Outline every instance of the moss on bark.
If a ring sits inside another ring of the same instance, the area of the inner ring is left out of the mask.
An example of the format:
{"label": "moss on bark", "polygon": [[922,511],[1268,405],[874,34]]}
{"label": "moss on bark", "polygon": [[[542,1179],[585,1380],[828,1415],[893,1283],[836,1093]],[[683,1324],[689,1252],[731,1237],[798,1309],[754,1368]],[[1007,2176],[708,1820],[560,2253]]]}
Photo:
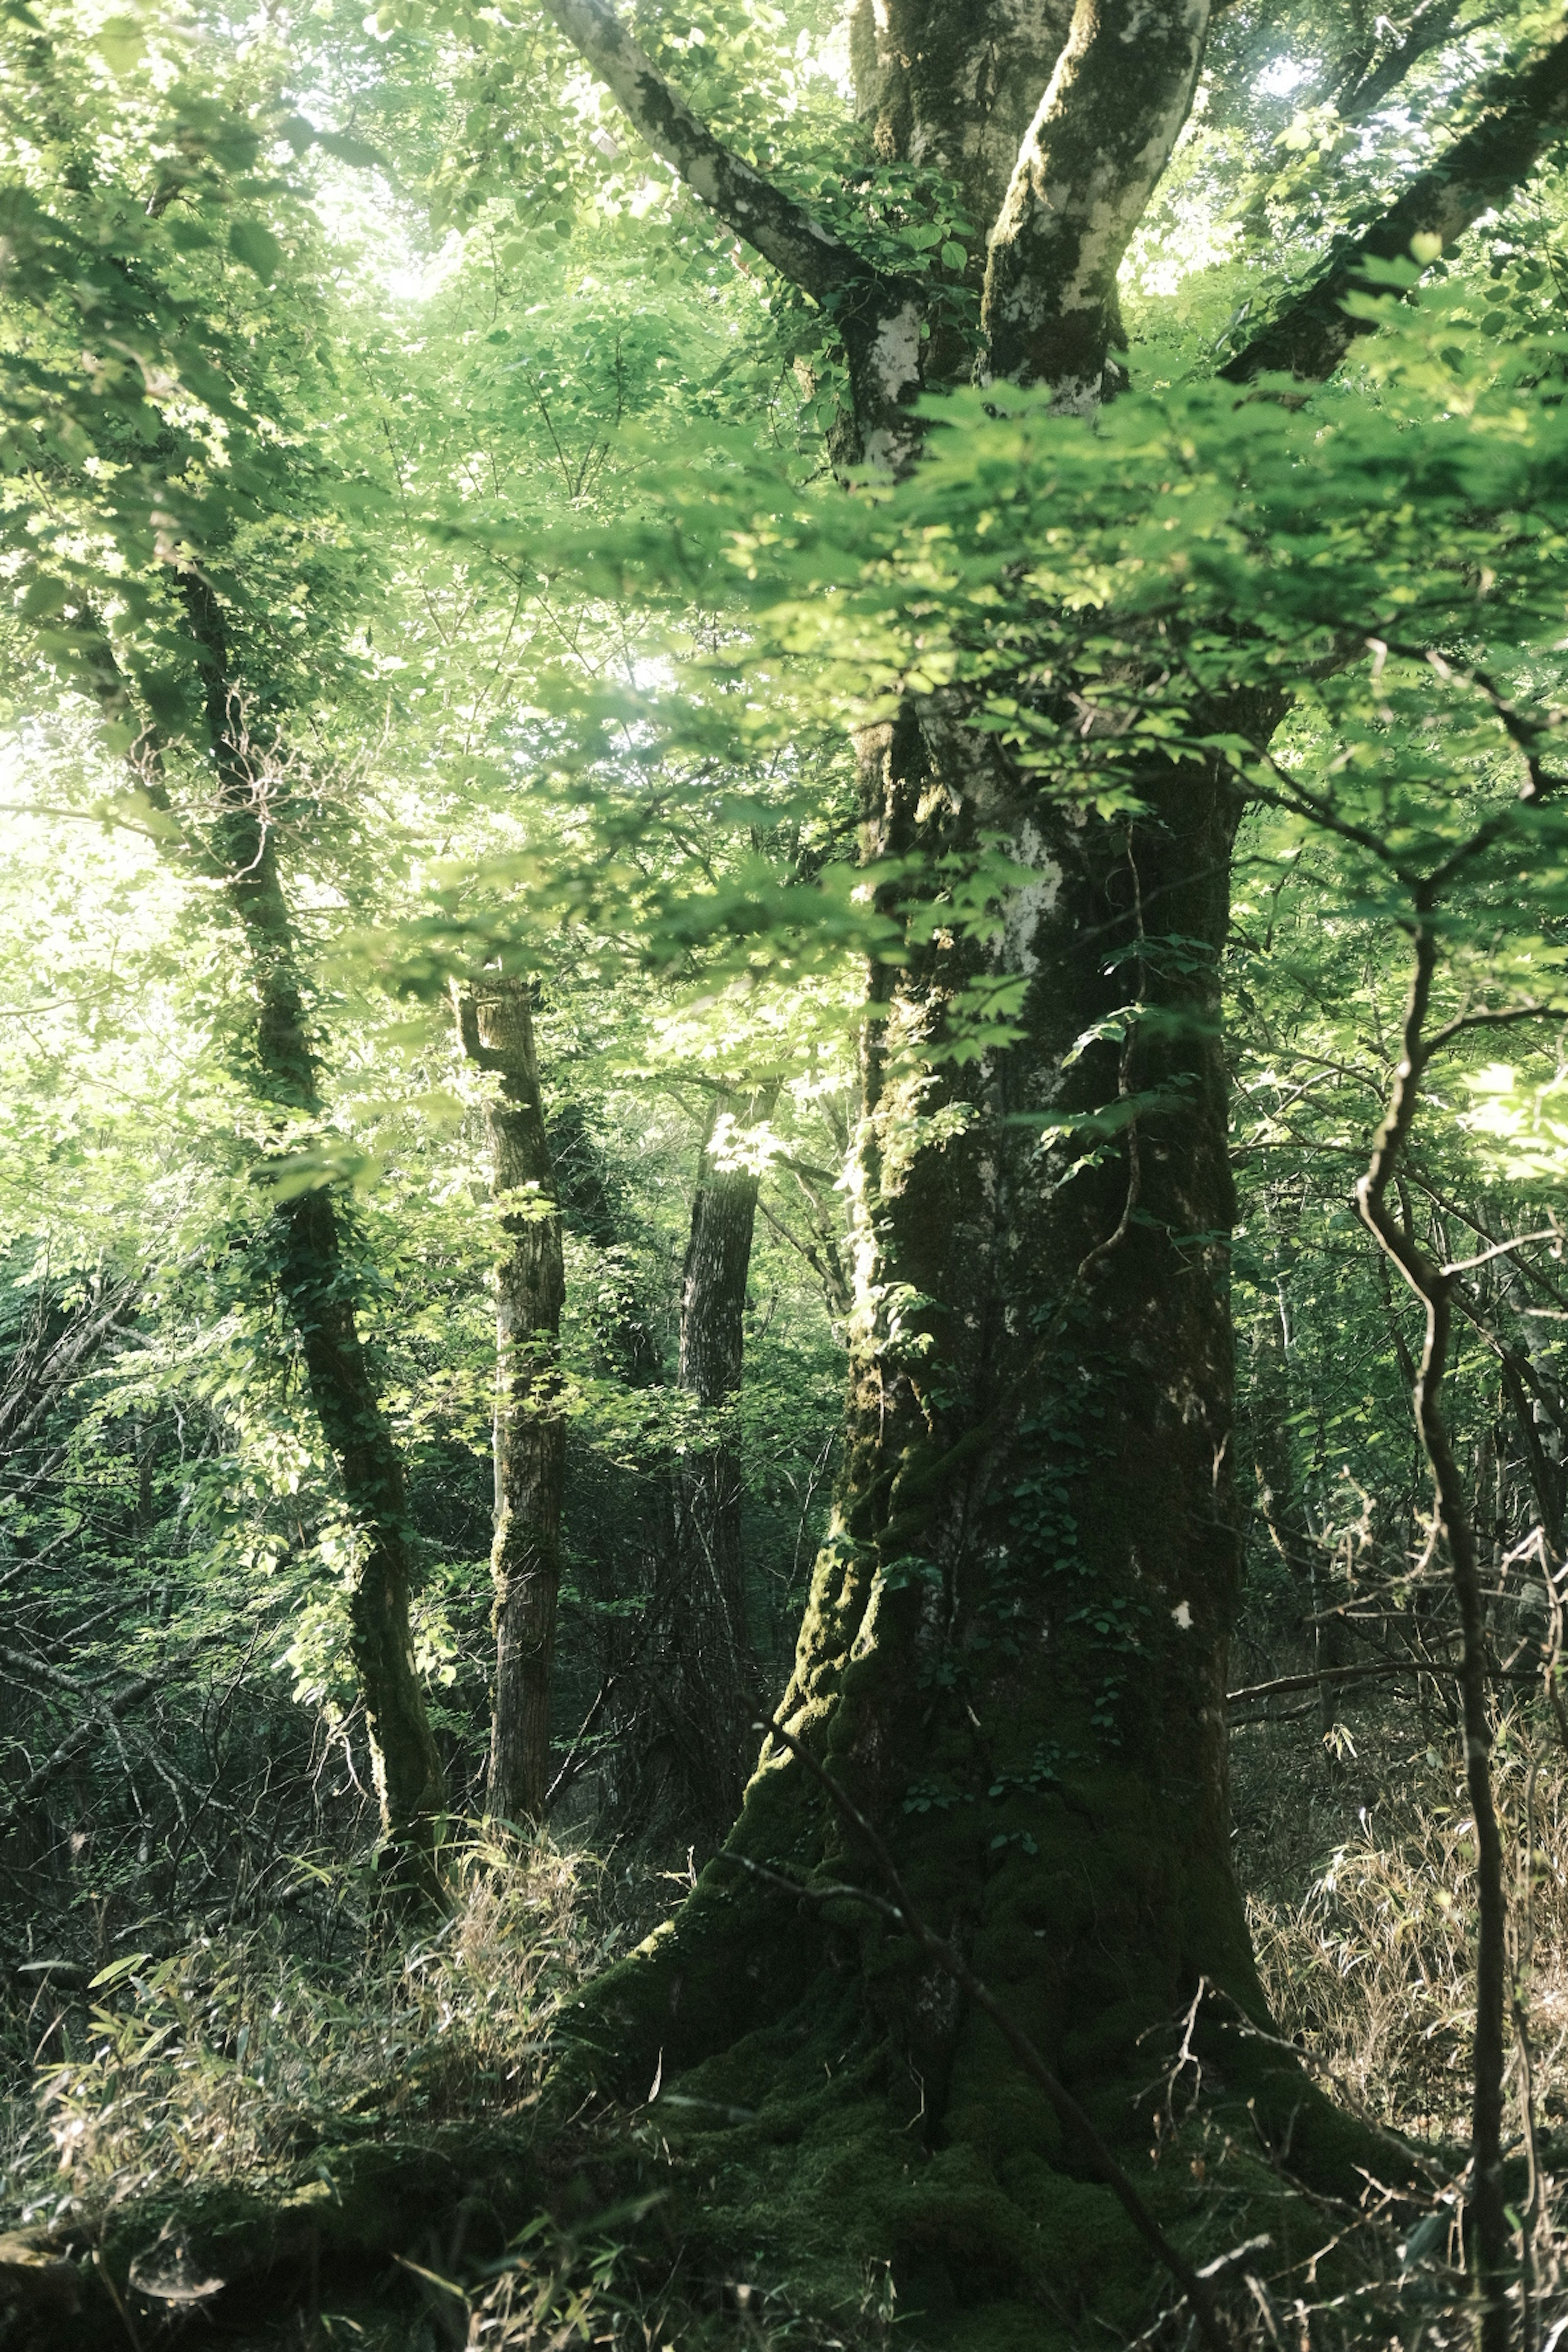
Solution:
{"label": "moss on bark", "polygon": [[[1268,2025],[1229,1857],[1223,1690],[1239,1566],[1231,1484],[1231,1352],[1225,1242],[1232,1210],[1215,1000],[1232,810],[1216,778],[1196,766],[1149,779],[1147,814],[1118,825],[1068,818],[993,766],[967,738],[905,719],[868,747],[868,824],[878,849],[961,850],[970,827],[1005,821],[1039,882],[998,948],[965,950],[945,939],[889,982],[871,1042],[856,1181],[858,1276],[845,1477],[780,1717],[878,1825],[925,1921],[952,1942],[1076,2097],[1177,2242],[1203,2259],[1266,2227],[1281,2258],[1316,2244],[1311,2204],[1282,2195],[1277,2163],[1312,2189],[1355,2196],[1373,2140],[1325,2103],[1290,2057],[1244,2030]],[[1161,2283],[1118,2202],[995,2031],[900,1930],[829,1886],[878,1886],[873,1861],[792,1754],[766,1749],[729,1843],[675,1917],[582,1999],[564,2077],[645,2103],[673,2151],[691,2231],[726,2261],[816,2282],[827,2302],[851,2306],[884,2261],[923,2341],[986,2346],[1143,2324]],[[1023,1043],[981,1062],[917,1060],[961,988],[1009,956],[1028,979]],[[1204,2095],[1183,2128],[1156,2125],[1168,2065],[1193,2005]],[[1038,1113],[1090,1115],[1113,1104],[1118,1119],[1041,1133]]]}

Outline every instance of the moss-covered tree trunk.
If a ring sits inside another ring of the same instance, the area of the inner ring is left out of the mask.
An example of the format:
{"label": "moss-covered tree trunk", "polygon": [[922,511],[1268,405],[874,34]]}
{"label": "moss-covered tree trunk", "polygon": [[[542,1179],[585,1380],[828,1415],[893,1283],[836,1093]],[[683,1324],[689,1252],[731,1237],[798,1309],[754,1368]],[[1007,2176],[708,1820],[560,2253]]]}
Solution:
{"label": "moss-covered tree trunk", "polygon": [[552,1675],[561,1566],[560,1534],[566,1438],[559,1401],[559,1326],[564,1294],[563,1233],[552,1158],[542,1113],[531,1014],[526,982],[489,973],[459,993],[458,1018],[464,1048],[476,1065],[497,1075],[500,1089],[489,1108],[494,1196],[502,1205],[506,1248],[497,1264],[497,1392],[494,1424],[495,1525],[491,1558],[497,1657],[487,1803],[491,1815],[516,1823],[542,1819],[549,1790]]}
{"label": "moss-covered tree trunk", "polygon": [[[1022,1043],[976,1064],[921,1066],[952,995],[974,979],[981,954],[942,944],[891,981],[867,1034],[866,1101],[856,1160],[857,1281],[845,1479],[781,1714],[879,1825],[928,1923],[955,1940],[1110,2139],[1146,2163],[1158,2033],[1210,1986],[1209,2015],[1263,2012],[1228,1853],[1225,1688],[1238,1575],[1226,1248],[1232,1205],[1217,985],[1235,803],[1216,773],[1191,765],[1145,779],[1146,815],[1119,825],[1077,820],[960,737],[907,716],[866,746],[872,849],[944,846],[1005,824],[1036,872],[990,964],[1029,975]],[[1148,2267],[1047,2100],[1020,2077],[997,2033],[902,1937],[844,1906],[803,1905],[743,1869],[877,1886],[875,1870],[796,1761],[768,1748],[728,1847],[673,1922],[592,1995],[584,2021],[620,2086],[641,2095],[659,2066],[686,2099],[758,2114],[731,2209],[709,2221],[826,2262],[832,2241],[886,2251],[906,2297],[949,2315],[986,2309],[984,2343],[1038,2322],[1040,2299],[1093,2300],[1115,2252],[1131,2319]],[[1275,2120],[1308,2165],[1328,2122],[1297,2077]],[[1270,2065],[1239,2042],[1221,2061],[1227,2079],[1267,2093]],[[1142,1007],[1125,1042],[1074,1047],[1133,998]],[[1060,1124],[1110,1106],[1114,1141]],[[704,2110],[686,2105],[670,2127],[689,2137]]]}
{"label": "moss-covered tree trunk", "polygon": [[[1061,776],[1023,775],[950,698],[930,698],[861,739],[868,856],[938,856],[1001,835],[1034,879],[1012,895],[1004,939],[988,951],[938,933],[911,965],[873,972],[854,1193],[856,1277],[845,1471],[781,1716],[876,1823],[929,1925],[955,1942],[1112,2143],[1147,2178],[1158,2037],[1199,2000],[1215,2086],[1258,2094],[1246,2136],[1279,2129],[1301,2168],[1331,2168],[1337,2124],[1296,2071],[1222,2022],[1263,2009],[1229,1856],[1224,1689],[1238,1578],[1227,1248],[1232,1205],[1217,985],[1237,804],[1216,765],[1151,763],[1135,819],[1097,816]],[[777,1883],[876,1885],[875,1866],[795,1755],[767,1746],[730,1840],[678,1916],[583,2002],[584,2047],[625,2091],[679,2082],[668,2128],[703,2179],[704,2227],[852,2290],[858,2263],[889,2257],[900,2294],[946,2341],[1037,2347],[1089,2303],[1112,2328],[1133,2324],[1148,2273],[1121,2211],[990,2023],[908,1937],[846,1899],[798,1900]],[[901,3],[857,18],[862,101],[886,160],[944,165],[991,232],[984,270],[985,370],[1083,413],[1118,383],[1116,269],[1186,114],[1203,48],[1206,0],[1081,0],[1068,26],[1047,13]],[[862,461],[898,470],[919,463],[911,400],[960,364],[942,331],[921,337],[909,287],[863,277],[851,306],[795,215],[763,217],[743,176],[731,183],[597,0],[550,0],[646,133],[737,230],[842,317]],[[1027,980],[1017,1044],[974,1062],[940,1054],[948,1006],[988,965]],[[1213,730],[1267,737],[1279,709],[1226,709]]]}
{"label": "moss-covered tree trunk", "polygon": [[[441,1901],[437,1851],[446,1801],[443,1773],[414,1662],[410,1621],[413,1563],[403,1465],[383,1411],[357,1324],[353,1270],[345,1255],[339,1204],[329,1184],[314,1181],[278,1201],[272,1220],[278,1288],[305,1360],[311,1402],[335,1463],[354,1530],[354,1560],[349,1610],[353,1656],[363,1706],[389,1858],[386,1883],[395,1899],[433,1908]],[[248,1042],[251,1076],[258,1093],[284,1118],[318,1118],[321,1108],[316,1056],[300,973],[293,926],[278,864],[277,832],[288,783],[263,749],[247,740],[244,708],[230,669],[223,609],[206,582],[193,570],[183,576],[184,602],[195,645],[216,793],[213,841],[226,900],[246,942],[255,996],[255,1024]]]}

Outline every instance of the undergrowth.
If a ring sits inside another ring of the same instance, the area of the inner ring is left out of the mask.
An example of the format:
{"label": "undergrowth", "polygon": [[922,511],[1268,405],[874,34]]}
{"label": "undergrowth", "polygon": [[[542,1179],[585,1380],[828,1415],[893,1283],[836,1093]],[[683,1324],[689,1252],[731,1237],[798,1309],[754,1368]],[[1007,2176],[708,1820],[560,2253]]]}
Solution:
{"label": "undergrowth", "polygon": [[[1326,1838],[1302,1885],[1259,1853],[1248,1907],[1258,1963],[1280,2030],[1312,2054],[1358,2111],[1419,2139],[1454,2143],[1468,2135],[1474,2006],[1475,1841],[1463,1773],[1450,1740],[1438,1747],[1414,1716],[1384,1711],[1334,1728],[1318,1765],[1321,1786],[1312,1818]],[[1516,2105],[1527,2063],[1538,2121],[1568,2120],[1568,1767],[1553,1727],[1549,1743],[1532,1715],[1518,1708],[1502,1717],[1494,1754],[1496,1793],[1515,1868],[1509,1892],[1516,2000],[1513,2091]],[[1299,1741],[1248,1767],[1252,1781],[1289,1771],[1296,1808],[1302,1797]]]}
{"label": "undergrowth", "polygon": [[48,1979],[9,2021],[12,2053],[32,2075],[5,2108],[6,2204],[25,2225],[101,2214],[119,2203],[176,2187],[263,2182],[295,2168],[315,2137],[353,2117],[365,2127],[518,2116],[536,2099],[552,2025],[563,2000],[618,1949],[625,1938],[594,1857],[541,1842],[510,1852],[477,1836],[451,1853],[452,1916],[406,1949],[378,1944],[367,1927],[352,1959],[333,1966],[301,1957],[278,1921],[241,1932],[205,1934],[164,1956],[130,1951],[98,1971],[78,1999],[61,1999]]}
{"label": "undergrowth", "polygon": [[[161,1953],[130,1949],[65,1991],[46,1973],[4,2019],[16,2087],[0,2113],[7,2225],[101,2231],[122,2206],[209,2189],[298,2181],[317,2147],[352,2134],[395,2138],[454,2125],[523,2123],[540,2097],[563,2005],[645,1926],[649,1888],[629,1889],[592,1855],[541,1841],[513,1848],[476,1833],[450,1853],[453,1914],[437,1930],[402,1948],[362,1930],[311,1954],[298,1918],[196,1935]],[[1301,1725],[1262,1727],[1237,1744],[1238,1845],[1259,1968],[1281,2033],[1298,2044],[1339,2101],[1431,2152],[1433,2193],[1426,2220],[1370,2221],[1386,2276],[1347,2303],[1303,2286],[1293,2303],[1233,2306],[1238,2344],[1272,2344],[1285,2317],[1302,2350],[1377,2343],[1436,2352],[1466,2340],[1458,2233],[1472,2023],[1474,1845],[1463,1780],[1442,1727],[1387,1700],[1350,1714],[1325,1743]],[[351,2343],[375,2352],[565,2352],[579,2345],[637,2352],[867,2347],[906,2340],[888,2278],[868,2279],[862,2310],[830,2324],[809,2313],[809,2289],[692,2275],[679,2248],[644,2221],[656,2199],[534,2215],[498,2258],[480,2263],[433,2242],[401,2257],[402,2310],[375,2299],[225,2340],[299,2352]],[[1552,2178],[1568,2166],[1568,1766],[1547,1717],[1518,1708],[1500,1725],[1497,1782],[1518,1867],[1511,1895],[1519,1998],[1510,2096],[1538,2346],[1568,2313]],[[140,2326],[160,2325],[158,2296],[199,2301],[202,2286],[168,2253],[138,2286]],[[1521,2096],[1528,2075],[1537,2137],[1529,2138]]]}

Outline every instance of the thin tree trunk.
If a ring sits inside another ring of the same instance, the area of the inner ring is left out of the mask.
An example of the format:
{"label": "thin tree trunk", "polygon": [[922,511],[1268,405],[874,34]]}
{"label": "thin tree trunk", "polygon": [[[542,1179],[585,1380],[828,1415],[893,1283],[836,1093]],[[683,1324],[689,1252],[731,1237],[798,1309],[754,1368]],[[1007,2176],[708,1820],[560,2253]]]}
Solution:
{"label": "thin tree trunk", "polygon": [[1336,1709],[1336,1670],[1346,1664],[1344,1625],[1329,1609],[1324,1551],[1313,1533],[1298,1473],[1290,1430],[1291,1391],[1282,1288],[1276,1311],[1262,1316],[1254,1328],[1247,1404],[1261,1514],[1275,1549],[1286,1569],[1303,1614],[1320,1678],[1318,1685],[1319,1727],[1325,1737],[1332,1729]]}
{"label": "thin tree trunk", "polygon": [[625,1202],[579,1100],[568,1096],[554,1110],[546,1128],[564,1230],[584,1236],[605,1258],[593,1294],[581,1304],[593,1337],[597,1370],[636,1390],[659,1384],[663,1370],[659,1347],[628,1260],[630,1234]]}
{"label": "thin tree trunk", "polygon": [[[1505,2196],[1502,2142],[1508,1959],[1503,1848],[1490,1769],[1492,1741],[1485,1601],[1473,1521],[1443,1407],[1442,1390],[1450,1353],[1457,1274],[1435,1262],[1389,1209],[1387,1196],[1408,1145],[1425,1076],[1436,1052],[1468,1024],[1463,1017],[1433,1034],[1428,1027],[1440,948],[1433,910],[1441,891],[1429,885],[1415,892],[1412,979],[1402,1034],[1402,1051],[1385,1112],[1355,1195],[1359,1213],[1377,1244],[1398,1269],[1426,1310],[1425,1345],[1413,1392],[1414,1418],[1433,1480],[1437,1530],[1447,1545],[1461,1632],[1459,1679],[1468,1789],[1476,1837],[1478,1906],[1475,2024],[1472,2045],[1472,2177],[1468,2198],[1469,2256],[1480,2352],[1508,2352],[1511,2331],[1507,2298],[1510,2229]],[[1447,861],[1458,871],[1473,853],[1467,848]]]}
{"label": "thin tree trunk", "polygon": [[[337,1466],[357,1539],[349,1605],[352,1653],[364,1704],[383,1825],[392,1853],[387,1883],[398,1897],[431,1906],[441,1901],[437,1850],[446,1801],[444,1780],[414,1662],[409,1613],[413,1568],[403,1467],[383,1412],[360,1338],[336,1201],[328,1185],[314,1181],[275,1207],[278,1285],[305,1357],[311,1400]],[[181,583],[202,677],[209,745],[218,787],[216,846],[228,899],[247,942],[256,992],[252,1075],[258,1093],[282,1114],[317,1115],[321,1108],[315,1055],[299,975],[293,929],[278,867],[268,764],[243,740],[241,715],[230,673],[223,611],[205,580],[189,571]]]}
{"label": "thin tree trunk", "polygon": [[542,1114],[528,986],[515,978],[488,974],[458,993],[459,1031],[468,1058],[500,1079],[489,1112],[494,1196],[502,1205],[507,1248],[497,1264],[497,1392],[494,1426],[495,1528],[491,1558],[497,1657],[487,1805],[491,1816],[514,1824],[542,1821],[549,1790],[552,1673],[561,1562],[560,1535],[566,1433],[559,1407],[559,1328],[564,1293],[563,1230],[553,1164]]}
{"label": "thin tree trunk", "polygon": [[[694,1443],[676,1460],[668,1622],[661,1656],[663,1713],[674,1727],[684,1789],[682,1809],[697,1833],[712,1844],[733,1822],[757,1749],[758,1674],[747,1626],[740,1461],[728,1433]],[[723,1099],[705,1136],[682,1277],[678,1383],[707,1412],[721,1412],[738,1395],[742,1375],[745,1303],[759,1189],[759,1175],[750,1168],[721,1166],[713,1154],[715,1133],[727,1115],[743,1129],[768,1116],[775,1087],[745,1101]]]}

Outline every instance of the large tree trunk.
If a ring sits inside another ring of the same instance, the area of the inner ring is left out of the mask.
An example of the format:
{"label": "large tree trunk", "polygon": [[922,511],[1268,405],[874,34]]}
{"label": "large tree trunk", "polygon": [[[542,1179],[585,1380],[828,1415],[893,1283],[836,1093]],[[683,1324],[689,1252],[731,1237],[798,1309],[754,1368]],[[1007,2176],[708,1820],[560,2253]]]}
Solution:
{"label": "large tree trunk", "polygon": [[[402,1462],[385,1421],[358,1330],[351,1268],[345,1264],[338,1202],[328,1184],[316,1182],[277,1203],[273,1220],[278,1287],[305,1359],[311,1401],[334,1460],[356,1536],[349,1615],[353,1657],[363,1697],[390,1865],[385,1878],[395,1897],[434,1906],[441,1900],[437,1852],[446,1801],[443,1775],[415,1667],[409,1618],[412,1556]],[[248,744],[229,667],[223,610],[204,579],[193,570],[182,583],[203,682],[209,745],[218,787],[215,844],[227,898],[247,947],[256,996],[251,1075],[258,1094],[283,1116],[315,1115],[321,1109],[316,1060],[299,974],[293,929],[277,861],[273,797],[280,783],[262,751]]]}
{"label": "large tree trunk", "polygon": [[[889,1845],[925,1922],[952,1941],[1170,2212],[1183,2211],[1174,2169],[1148,2171],[1157,2036],[1187,2011],[1237,2129],[1289,2138],[1292,2168],[1352,2188],[1350,2133],[1289,2061],[1234,2027],[1266,2016],[1229,1857],[1224,1690],[1238,1578],[1227,1265],[1232,1202],[1218,983],[1237,803],[1218,764],[1150,765],[1137,818],[1111,820],[1015,768],[952,699],[912,700],[861,743],[868,856],[938,857],[1000,835],[1036,878],[1013,896],[1002,943],[987,952],[941,933],[901,971],[874,971],[854,1201],[856,1275],[845,1473],[780,1719],[849,1793]],[[988,2347],[1038,2343],[1044,2306],[1131,2330],[1148,2260],[1049,2099],[1020,2076],[998,2032],[895,1926],[826,1888],[879,1883],[873,1860],[792,1748],[767,1746],[728,1844],[669,1925],[595,1989],[577,2013],[602,2076],[638,2096],[685,2074],[665,2130],[690,2147],[708,2230],[733,2246],[766,2246],[846,2294],[878,2253],[944,2338]],[[1081,412],[1116,383],[1116,268],[1187,112],[1206,26],[1205,0],[1079,0],[1062,54],[1040,73],[1053,26],[989,54],[1034,79],[999,100],[937,0],[902,0],[858,21],[864,105],[889,160],[945,162],[972,195],[997,187],[986,122],[1025,124],[996,210],[984,283],[989,371]],[[942,377],[942,344],[910,331],[910,289],[863,276],[851,316],[837,248],[797,260],[807,227],[789,208],[761,220],[744,176],[724,177],[599,0],[548,0],[648,137],[732,226],[842,318],[863,459],[897,472],[919,461],[912,395]],[[973,1063],[924,1053],[985,961],[1027,979],[1019,1043]],[[1215,711],[1213,731],[1267,740],[1279,706]]]}
{"label": "large tree trunk", "polygon": [[[954,1939],[1113,2144],[1146,2150],[1157,2056],[1142,2037],[1179,2018],[1206,1984],[1209,2017],[1265,2014],[1229,1859],[1224,1688],[1237,1580],[1226,1239],[1232,1207],[1216,978],[1236,803],[1216,773],[1191,765],[1146,778],[1147,815],[1122,825],[1078,823],[963,735],[909,715],[867,745],[873,849],[951,846],[1005,824],[1035,870],[996,961],[1030,977],[1020,1044],[976,1065],[910,1066],[979,957],[941,943],[885,987],[885,1018],[869,1025],[856,1195],[858,1265],[846,1475],[781,1713],[880,1828],[928,1924]],[[841,1905],[824,1914],[743,1874],[742,1856],[785,1875],[877,1885],[875,1870],[794,1758],[767,1748],[730,1843],[666,1932],[599,1987],[583,2014],[626,2089],[683,2074],[682,2097],[759,2110],[762,2177],[732,2206],[709,2197],[710,2226],[786,2246],[888,2253],[905,2294],[931,2311],[1103,2295],[1131,2317],[1146,2267],[1047,2100],[1018,2078],[996,2032],[901,1936]],[[1262,2049],[1223,2032],[1225,2074],[1292,2143],[1298,2169],[1331,2163],[1335,2126],[1303,2082]],[[1109,1150],[1040,1128],[1117,1101],[1141,1104]],[[1076,1042],[1135,993],[1163,1016],[1069,1060]],[[854,2176],[853,2197],[836,2216],[830,2181]]]}
{"label": "large tree trunk", "polygon": [[487,1803],[490,1815],[515,1824],[542,1820],[550,1784],[552,1672],[561,1564],[560,1536],[565,1431],[559,1406],[559,1330],[564,1291],[562,1223],[552,1160],[542,1108],[527,983],[500,975],[487,975],[460,992],[458,1012],[464,1049],[478,1066],[497,1074],[500,1088],[489,1110],[494,1198],[506,1204],[502,1223],[509,1245],[497,1265],[497,1393],[494,1425],[495,1529],[491,1558],[497,1659]]}

